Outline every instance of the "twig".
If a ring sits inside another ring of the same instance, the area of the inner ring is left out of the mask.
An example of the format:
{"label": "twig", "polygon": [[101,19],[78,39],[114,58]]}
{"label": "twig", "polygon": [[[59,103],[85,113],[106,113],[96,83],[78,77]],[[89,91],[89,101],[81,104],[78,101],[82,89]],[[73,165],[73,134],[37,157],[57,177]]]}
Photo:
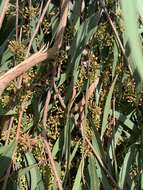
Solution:
{"label": "twig", "polygon": [[6,12],[8,8],[8,5],[10,0],[3,0],[2,4],[4,1],[4,3],[1,14],[0,15],[0,30],[2,26],[2,25]]}
{"label": "twig", "polygon": [[8,143],[8,142],[10,134],[11,129],[13,125],[14,117],[15,116],[11,116],[9,123],[8,131],[7,138],[5,144],[6,146]]}
{"label": "twig", "polygon": [[61,8],[60,15],[60,21],[58,29],[56,36],[55,42],[54,46],[55,46],[59,49],[60,49],[62,45],[64,32],[66,27],[67,21],[68,12],[69,4],[69,0],[63,0],[61,1],[61,5],[60,10]]}
{"label": "twig", "polygon": [[[62,44],[64,31],[66,26],[67,21],[68,9],[69,0],[62,0],[61,5],[61,10],[60,21],[58,31],[57,33],[55,42],[54,47],[55,47],[59,50],[61,48]],[[42,136],[45,144],[45,148],[48,155],[51,167],[52,170],[59,190],[63,190],[62,183],[60,177],[59,178],[58,174],[52,155],[49,144],[47,138],[45,129],[43,129],[43,131]]]}
{"label": "twig", "polygon": [[16,0],[16,41],[18,41],[18,26],[19,12],[19,0]]}
{"label": "twig", "polygon": [[41,1],[41,3],[39,11],[39,19],[40,17],[42,12],[43,6],[44,1]]}
{"label": "twig", "polygon": [[21,106],[21,109],[19,113],[18,124],[16,136],[16,140],[18,141],[20,135],[20,131],[22,123],[22,118],[25,106],[25,105],[24,101]]}
{"label": "twig", "polygon": [[76,92],[77,94],[76,89],[73,85],[72,94],[72,95],[67,106],[67,117],[69,117],[69,113],[73,110],[71,110],[75,99],[76,97]]}
{"label": "twig", "polygon": [[86,94],[79,103],[75,105],[75,106],[72,110],[72,112],[77,112],[78,111],[82,112],[86,103],[86,101],[87,103],[89,99],[93,94],[93,93],[95,90],[99,82],[99,78],[98,78],[90,85],[91,86],[87,89]]}
{"label": "twig", "polygon": [[34,33],[33,33],[29,43],[27,52],[26,57],[28,57],[32,44],[33,41],[35,37],[39,30],[40,26],[43,21],[45,15],[47,11],[49,5],[51,1],[52,0],[48,0],[43,10],[41,17],[40,17],[35,30]]}
{"label": "twig", "polygon": [[51,168],[53,172],[56,182],[57,182],[57,186],[59,190],[63,190],[62,183],[62,182],[59,176],[58,177],[58,173],[55,165],[54,159],[53,159],[49,144],[47,139],[45,130],[43,130],[42,137],[45,144],[45,148],[48,155],[49,160],[50,162]]}
{"label": "twig", "polygon": [[32,0],[29,0],[29,7],[32,7]]}
{"label": "twig", "polygon": [[61,96],[55,83],[55,80],[53,86],[56,93],[56,95],[57,95],[62,107],[65,109],[66,109],[66,106]]}
{"label": "twig", "polygon": [[47,95],[45,104],[44,108],[43,119],[43,125],[45,128],[47,119],[48,113],[48,108],[51,97],[51,92],[49,88]]}

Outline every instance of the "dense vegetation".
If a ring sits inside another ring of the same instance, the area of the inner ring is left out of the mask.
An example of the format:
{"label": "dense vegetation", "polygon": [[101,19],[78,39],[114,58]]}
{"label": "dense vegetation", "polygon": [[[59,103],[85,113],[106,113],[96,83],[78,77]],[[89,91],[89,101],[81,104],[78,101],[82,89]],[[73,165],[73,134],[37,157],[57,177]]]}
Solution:
{"label": "dense vegetation", "polygon": [[57,190],[76,190],[125,189],[138,190],[143,189],[143,107],[142,92],[143,70],[142,39],[143,33],[143,0],[60,0],[0,0],[0,126],[0,189],[5,190],[29,190]]}

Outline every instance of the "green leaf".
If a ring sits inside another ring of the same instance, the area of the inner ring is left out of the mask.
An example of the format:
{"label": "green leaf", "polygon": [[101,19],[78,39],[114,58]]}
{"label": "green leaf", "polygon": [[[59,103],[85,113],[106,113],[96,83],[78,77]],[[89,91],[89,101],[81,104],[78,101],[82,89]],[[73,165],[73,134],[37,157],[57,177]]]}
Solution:
{"label": "green leaf", "polygon": [[29,172],[29,171],[35,167],[39,166],[38,165],[37,162],[36,164],[33,164],[24,168],[21,169],[13,173],[11,177],[14,179],[15,178],[17,178],[17,176],[20,177],[23,175],[24,175]]}
{"label": "green leaf", "polygon": [[83,163],[82,159],[79,165],[75,179],[72,190],[80,190],[81,189],[81,185],[82,173],[82,161]]}
{"label": "green leaf", "polygon": [[[38,166],[33,167],[35,168],[30,169],[30,189],[33,190],[44,190],[44,186],[41,174],[39,169]],[[25,155],[25,156],[27,163],[28,166],[32,165],[36,163],[35,159],[32,154],[32,153],[27,152]]]}
{"label": "green leaf", "polygon": [[98,25],[101,15],[100,11],[99,13],[95,14],[94,14],[87,19],[79,26],[77,31],[73,39],[73,41],[71,45],[69,52],[70,58],[71,56],[70,64],[69,64],[66,72],[67,78],[72,74],[72,79],[68,88],[67,87],[67,92],[66,101],[68,100],[71,95],[73,87],[76,83],[77,79],[78,79],[79,71],[78,69],[81,58],[82,53],[85,47],[89,42],[89,41],[93,36],[96,32],[98,27]]}
{"label": "green leaf", "polygon": [[60,75],[60,79],[58,83],[58,88],[60,86],[65,82],[66,78],[66,74],[64,73]]}
{"label": "green leaf", "polygon": [[141,92],[143,80],[143,57],[142,50],[141,41],[138,34],[138,22],[137,7],[137,3],[139,3],[139,1],[129,0],[122,0],[122,6],[123,14],[125,22],[125,26],[126,28],[125,32],[127,36],[129,45],[129,52],[131,55],[132,60],[131,65],[132,70],[137,83],[137,88],[139,92]]}
{"label": "green leaf", "polygon": [[1,13],[4,5],[4,1],[6,0],[0,0],[0,13]]}
{"label": "green leaf", "polygon": [[89,163],[88,168],[90,180],[90,190],[94,190],[97,189],[95,190],[100,190],[100,183],[97,173],[97,169],[95,159],[93,155],[92,154],[89,158]]}
{"label": "green leaf", "polygon": [[115,76],[115,73],[118,60],[118,57],[119,53],[118,48],[116,42],[114,42],[114,50],[113,54],[114,52],[114,57],[112,69],[112,80]]}
{"label": "green leaf", "polygon": [[112,187],[107,177],[102,169],[102,168],[99,164],[96,158],[97,171],[97,175],[101,182],[104,188],[105,189],[112,190]]}
{"label": "green leaf", "polygon": [[143,1],[141,0],[137,0],[137,7],[140,17],[140,18],[142,22],[143,25]]}
{"label": "green leaf", "polygon": [[74,147],[74,148],[71,154],[70,159],[70,164],[76,155],[77,149],[78,151],[80,141],[78,141]]}
{"label": "green leaf", "polygon": [[8,145],[6,145],[2,147],[0,147],[0,177],[4,176],[4,175],[6,171],[9,167],[11,162],[12,162],[12,156],[16,146],[16,141],[14,141]]}
{"label": "green leaf", "polygon": [[[80,11],[82,1],[77,1],[76,3],[75,1],[71,7],[72,7],[71,13],[69,19],[70,23],[71,21],[71,26],[76,28],[76,30],[79,26],[77,28],[78,19],[80,21],[80,13],[79,9]],[[80,22],[78,23],[80,24]]]}
{"label": "green leaf", "polygon": [[103,138],[104,132],[105,132],[107,127],[108,127],[108,117],[110,112],[111,106],[111,101],[114,88],[116,81],[118,77],[117,75],[114,79],[109,91],[106,101],[104,108],[103,117],[102,123],[101,134],[101,140]]}
{"label": "green leaf", "polygon": [[135,157],[136,153],[136,146],[131,146],[133,147],[130,147],[126,154],[124,158],[124,161],[120,171],[119,178],[119,187],[122,189],[124,189],[127,182],[127,177],[129,176],[129,172],[131,168],[131,166]]}
{"label": "green leaf", "polygon": [[0,71],[4,71],[8,69],[9,67],[9,63],[10,65],[11,60],[10,60],[13,55],[9,50],[8,48],[2,55],[0,66]]}
{"label": "green leaf", "polygon": [[126,125],[128,129],[133,130],[135,126],[135,125],[128,116],[127,116],[120,112],[116,111],[113,113],[115,114],[115,118],[125,125],[125,127]]}

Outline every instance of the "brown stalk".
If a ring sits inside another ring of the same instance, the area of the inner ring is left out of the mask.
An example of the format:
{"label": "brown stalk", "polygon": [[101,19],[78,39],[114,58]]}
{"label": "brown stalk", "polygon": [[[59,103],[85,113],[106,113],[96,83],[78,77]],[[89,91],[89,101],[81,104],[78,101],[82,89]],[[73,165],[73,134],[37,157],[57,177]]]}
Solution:
{"label": "brown stalk", "polygon": [[19,0],[16,0],[16,41],[18,41],[18,26],[19,12]]}
{"label": "brown stalk", "polygon": [[[55,41],[54,48],[55,46],[58,51],[60,49],[62,45],[63,37],[67,21],[68,11],[68,6],[69,0],[62,0],[61,5],[61,10],[60,21],[58,30]],[[52,156],[52,155],[48,141],[46,134],[45,128],[43,130],[42,137],[45,144],[45,148],[48,155],[49,160],[51,167],[52,170],[56,181],[57,182],[57,186],[59,190],[63,190],[62,183],[62,182],[59,176],[58,175],[58,174],[53,157]],[[47,115],[48,111],[48,106],[50,99],[50,94],[47,94],[47,97],[45,105],[43,120],[43,125],[45,126],[46,124]]]}
{"label": "brown stalk", "polygon": [[49,88],[47,95],[45,104],[44,108],[43,119],[43,125],[45,128],[46,125],[48,113],[48,108],[51,97],[51,92]]}
{"label": "brown stalk", "polygon": [[45,133],[43,133],[42,137],[45,144],[45,148],[46,152],[48,155],[48,157],[50,162],[51,168],[52,170],[57,184],[58,190],[63,190],[62,183],[62,182],[59,176],[58,175],[58,174],[55,164],[52,154],[50,149],[50,145],[49,144]]}
{"label": "brown stalk", "polygon": [[89,99],[93,94],[99,82],[99,78],[97,78],[89,87],[86,92],[86,94],[79,103],[75,105],[75,106],[72,110],[72,112],[77,112],[78,111],[82,112],[84,109],[85,104],[87,103]]}
{"label": "brown stalk", "polygon": [[66,106],[61,96],[55,83],[55,80],[53,86],[53,87],[60,102],[60,103],[64,110],[66,109]]}
{"label": "brown stalk", "polygon": [[9,140],[11,130],[13,125],[14,117],[15,116],[11,116],[9,123],[8,130],[8,132],[6,140],[5,145],[7,145]]}
{"label": "brown stalk", "polygon": [[[58,30],[55,41],[54,48],[55,46],[58,51],[60,49],[62,45],[63,37],[67,21],[68,12],[68,8],[69,0],[62,0],[60,9],[61,7],[60,21]],[[45,128],[43,130],[42,137],[45,144],[46,153],[47,153],[51,167],[51,169],[53,172],[55,179],[57,183],[57,186],[59,190],[63,190],[62,183],[62,182],[58,174],[53,157],[51,152],[49,143],[47,137],[46,133]],[[50,95],[48,92],[47,97],[44,110],[43,122],[44,128],[46,124],[46,122],[48,111],[48,106],[50,99]]]}
{"label": "brown stalk", "polygon": [[56,37],[54,46],[58,48],[59,49],[60,49],[62,45],[64,32],[66,27],[67,22],[68,10],[69,0],[61,0],[61,4],[60,11],[61,9],[60,14],[60,20],[58,29]]}
{"label": "brown stalk", "polygon": [[13,80],[17,77],[24,73],[30,69],[35,65],[42,62],[43,61],[47,59],[50,59],[55,58],[57,51],[58,50],[54,47],[45,52],[40,52],[42,51],[37,52],[28,58],[8,71],[0,77],[0,95],[2,94],[4,90],[12,80]]}
{"label": "brown stalk", "polygon": [[21,109],[19,113],[18,124],[16,136],[16,140],[18,141],[19,140],[21,125],[22,127],[22,118],[25,106],[25,103],[24,100],[21,106]]}
{"label": "brown stalk", "polygon": [[[10,0],[3,0],[4,2],[4,3],[1,14],[0,15],[0,29],[1,29],[5,15],[8,8],[8,5]],[[3,3],[3,2],[2,1],[2,3]]]}
{"label": "brown stalk", "polygon": [[39,10],[39,19],[42,13],[43,6],[44,2],[42,0]]}

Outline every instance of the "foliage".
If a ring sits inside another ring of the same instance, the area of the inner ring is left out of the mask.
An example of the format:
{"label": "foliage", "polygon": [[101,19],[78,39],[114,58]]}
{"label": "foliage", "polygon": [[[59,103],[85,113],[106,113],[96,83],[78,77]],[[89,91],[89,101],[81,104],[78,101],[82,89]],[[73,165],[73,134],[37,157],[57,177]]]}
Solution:
{"label": "foliage", "polygon": [[[143,24],[143,4],[141,0],[105,0],[87,0],[73,1],[69,3],[68,21],[64,35],[63,43],[58,55],[55,60],[45,61],[35,66],[22,76],[22,85],[19,85],[21,77],[15,78],[5,90],[1,97],[0,107],[0,185],[3,189],[29,189],[33,190],[37,189],[41,190],[45,189],[52,190],[57,189],[58,185],[54,175],[53,167],[50,162],[45,147],[46,146],[42,136],[44,127],[50,147],[58,175],[62,182],[63,189],[67,190],[96,189],[143,189],[143,157],[142,153],[143,139],[143,104],[142,100],[143,64],[142,46]],[[30,39],[35,30],[41,14],[47,1],[24,0],[25,1],[10,1],[0,32],[0,81],[3,74],[26,59]],[[58,1],[51,1],[47,10],[46,14],[38,32],[32,43],[29,56],[42,49],[44,45],[51,47],[54,42],[59,21],[60,6]],[[46,118],[46,126],[44,126],[44,113],[47,99],[50,92],[50,99],[48,107],[48,115]],[[3,9],[4,0],[0,1],[0,10]],[[19,3],[18,9],[15,2]]]}

